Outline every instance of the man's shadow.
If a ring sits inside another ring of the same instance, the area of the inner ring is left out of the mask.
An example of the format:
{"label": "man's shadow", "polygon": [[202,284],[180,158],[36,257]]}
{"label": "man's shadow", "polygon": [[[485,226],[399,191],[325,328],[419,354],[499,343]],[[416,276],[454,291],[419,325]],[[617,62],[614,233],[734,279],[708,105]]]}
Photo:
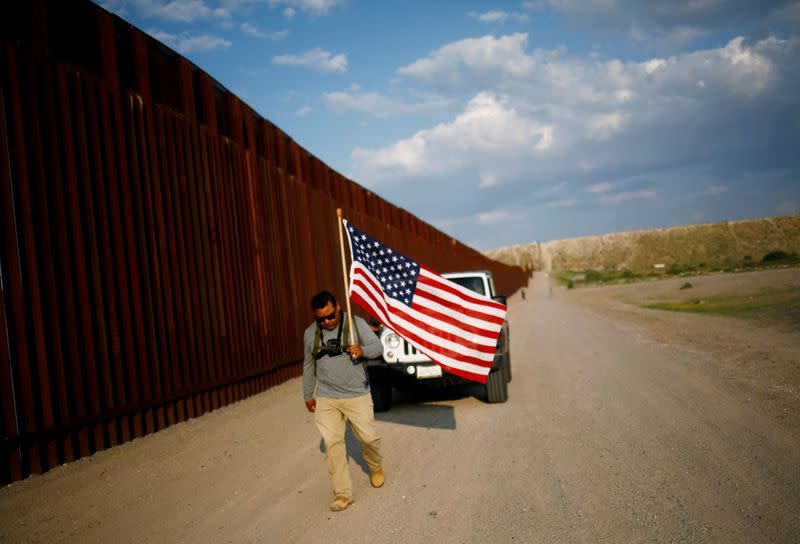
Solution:
{"label": "man's shadow", "polygon": [[[345,441],[346,453],[348,460],[353,459],[360,467],[366,475],[370,474],[369,468],[363,457],[360,443],[354,435],[349,422],[346,423]],[[319,447],[320,453],[326,453],[326,449],[324,439],[320,439]]]}

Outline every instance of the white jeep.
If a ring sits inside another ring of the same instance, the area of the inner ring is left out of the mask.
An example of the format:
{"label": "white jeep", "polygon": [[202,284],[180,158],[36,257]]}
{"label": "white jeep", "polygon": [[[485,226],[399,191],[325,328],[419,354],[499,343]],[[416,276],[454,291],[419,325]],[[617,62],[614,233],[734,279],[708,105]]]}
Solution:
{"label": "white jeep", "polygon": [[[422,386],[450,386],[473,382],[449,373],[391,330],[385,327],[379,332],[383,348],[383,359],[368,362],[367,366],[375,411],[379,412],[391,409],[392,403],[392,389],[409,389]],[[490,403],[499,403],[506,402],[508,395],[507,383],[511,381],[511,365],[508,320],[503,323],[498,340],[493,364],[485,386],[486,400]],[[506,305],[506,296],[496,294],[491,272],[487,270],[465,272],[445,273],[442,276],[477,293],[487,296]]]}

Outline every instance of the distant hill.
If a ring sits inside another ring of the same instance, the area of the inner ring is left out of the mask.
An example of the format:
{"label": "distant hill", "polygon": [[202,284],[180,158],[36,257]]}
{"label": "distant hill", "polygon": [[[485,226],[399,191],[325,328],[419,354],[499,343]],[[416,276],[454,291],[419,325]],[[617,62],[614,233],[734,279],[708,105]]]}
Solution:
{"label": "distant hill", "polygon": [[726,267],[749,261],[758,262],[770,252],[800,253],[800,215],[787,216],[617,233],[511,246],[489,250],[486,255],[501,262],[537,270],[609,270],[622,269],[640,272],[651,270],[657,265],[701,267],[705,268]]}

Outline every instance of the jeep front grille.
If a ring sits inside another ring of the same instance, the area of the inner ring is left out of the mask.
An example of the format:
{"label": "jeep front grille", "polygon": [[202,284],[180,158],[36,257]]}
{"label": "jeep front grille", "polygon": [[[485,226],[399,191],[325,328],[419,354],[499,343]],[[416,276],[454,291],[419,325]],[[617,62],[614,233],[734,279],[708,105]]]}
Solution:
{"label": "jeep front grille", "polygon": [[407,341],[403,340],[404,348],[404,354],[407,355],[416,355],[419,353],[415,347],[409,343]]}

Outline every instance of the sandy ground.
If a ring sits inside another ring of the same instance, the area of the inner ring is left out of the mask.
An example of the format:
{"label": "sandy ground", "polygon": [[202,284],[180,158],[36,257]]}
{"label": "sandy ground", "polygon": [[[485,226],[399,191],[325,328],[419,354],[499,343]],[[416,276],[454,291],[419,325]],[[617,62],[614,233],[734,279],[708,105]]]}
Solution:
{"label": "sandy ground", "polygon": [[[661,296],[651,290],[672,290],[668,283],[550,292],[546,275],[536,276],[526,300],[510,299],[513,376],[507,404],[484,404],[479,386],[422,395],[396,395],[393,411],[376,416],[383,437],[387,482],[382,489],[372,489],[353,439],[349,439],[356,503],[342,514],[328,511],[331,494],[318,432],[303,405],[299,378],[257,396],[161,432],[0,489],[0,542],[631,542],[800,542],[800,429],[797,386],[800,334],[790,326],[727,318],[639,310],[624,301]],[[707,277],[695,289],[717,289],[728,277]],[[774,283],[785,277],[746,275],[737,281]]]}

